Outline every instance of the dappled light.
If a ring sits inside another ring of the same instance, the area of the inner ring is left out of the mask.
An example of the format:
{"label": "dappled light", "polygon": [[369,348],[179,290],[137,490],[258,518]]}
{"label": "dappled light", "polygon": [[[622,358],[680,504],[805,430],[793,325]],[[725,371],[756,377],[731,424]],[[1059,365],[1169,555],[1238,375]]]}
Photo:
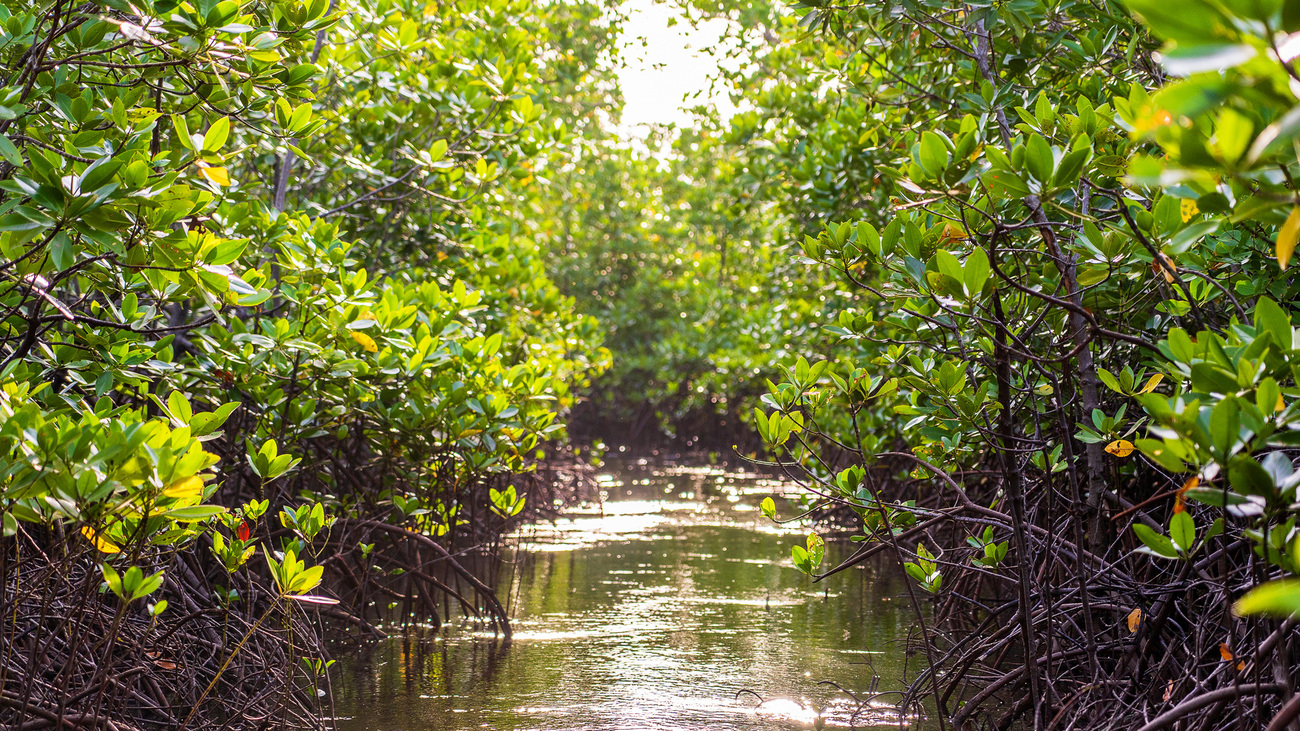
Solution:
{"label": "dappled light", "polygon": [[[819,681],[831,679],[846,687],[902,690],[906,649],[894,640],[904,608],[880,600],[898,591],[900,573],[887,563],[861,567],[825,591],[808,586],[795,569],[772,562],[783,538],[753,530],[762,518],[754,511],[740,511],[725,497],[771,487],[772,480],[718,470],[706,479],[718,492],[676,498],[702,482],[675,470],[628,465],[601,482],[612,494],[601,503],[612,530],[597,515],[566,518],[524,529],[499,585],[513,612],[514,630],[509,650],[500,650],[498,637],[464,628],[387,640],[361,650],[360,659],[345,661],[337,686],[343,731],[382,728],[437,728],[626,729],[811,729],[819,716],[826,726],[898,726],[904,720],[891,694],[860,702]],[[870,656],[842,651],[844,644],[875,648]]]}
{"label": "dappled light", "polygon": [[1220,731],[1300,729],[1300,279],[1300,0],[872,0],[9,0],[0,7],[0,727],[118,731],[515,731],[893,728],[929,731]]}

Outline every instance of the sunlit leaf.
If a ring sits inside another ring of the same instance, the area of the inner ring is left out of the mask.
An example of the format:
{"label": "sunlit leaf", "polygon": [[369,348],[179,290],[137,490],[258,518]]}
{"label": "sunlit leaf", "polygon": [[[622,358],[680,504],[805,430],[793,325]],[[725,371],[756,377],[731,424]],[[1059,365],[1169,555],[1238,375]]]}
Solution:
{"label": "sunlit leaf", "polygon": [[286,598],[302,603],[321,605],[334,605],[339,604],[339,600],[333,598],[313,595],[300,595],[290,594]]}
{"label": "sunlit leaf", "polygon": [[1124,458],[1130,455],[1134,450],[1134,444],[1127,440],[1121,439],[1110,442],[1105,448],[1106,452],[1120,458]]}
{"label": "sunlit leaf", "polygon": [[1278,233],[1276,241],[1275,254],[1280,268],[1285,270],[1293,254],[1300,236],[1300,206],[1294,206]]}
{"label": "sunlit leaf", "polygon": [[806,543],[810,565],[814,568],[818,567],[821,563],[824,556],[825,548],[825,544],[821,536],[815,533],[809,533]]}
{"label": "sunlit leaf", "polygon": [[1164,374],[1158,373],[1151,377],[1138,393],[1140,394],[1144,394],[1152,392],[1164,378]]}
{"label": "sunlit leaf", "polygon": [[355,330],[350,332],[351,337],[366,351],[372,353],[378,352],[378,346],[375,340],[370,335]]}
{"label": "sunlit leaf", "polygon": [[211,182],[222,187],[229,187],[231,183],[228,171],[223,167],[200,167],[199,171],[202,176]]}
{"label": "sunlit leaf", "polygon": [[202,478],[198,475],[194,475],[174,482],[167,486],[163,491],[163,495],[173,498],[184,499],[196,497],[202,493],[204,485]]}
{"label": "sunlit leaf", "polygon": [[112,542],[100,536],[89,526],[86,526],[81,529],[81,533],[89,540],[91,541],[100,552],[108,554],[116,554],[121,552],[121,548]]}
{"label": "sunlit leaf", "polygon": [[1254,588],[1233,605],[1233,612],[1239,616],[1264,615],[1282,618],[1300,617],[1300,579],[1283,579],[1266,583]]}

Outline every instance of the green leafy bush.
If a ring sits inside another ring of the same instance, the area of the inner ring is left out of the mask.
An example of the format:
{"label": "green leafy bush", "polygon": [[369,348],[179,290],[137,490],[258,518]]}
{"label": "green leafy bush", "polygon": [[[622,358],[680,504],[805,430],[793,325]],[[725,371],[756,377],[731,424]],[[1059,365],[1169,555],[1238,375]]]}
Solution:
{"label": "green leafy bush", "polygon": [[[315,608],[365,629],[373,597],[397,584],[420,605],[404,609],[438,623],[442,591],[508,634],[508,622],[489,585],[497,538],[527,505],[526,474],[564,433],[564,417],[585,381],[608,365],[599,330],[552,284],[512,202],[540,197],[531,175],[574,135],[564,124],[563,94],[585,95],[603,72],[577,63],[560,70],[544,59],[567,50],[562,19],[597,7],[548,8],[514,0],[376,3],[107,0],[100,4],[19,3],[0,8],[0,447],[5,645],[34,630],[38,638],[12,666],[34,711],[105,712],[127,724],[208,725],[253,705],[312,724],[325,662],[303,666],[290,648],[320,651]],[[192,678],[139,679],[161,649],[182,656],[197,648],[186,637],[216,648],[186,666]],[[449,572],[437,578],[416,565],[400,580],[394,572],[411,557]],[[51,668],[75,667],[56,687],[30,683]],[[281,619],[281,636],[256,632],[272,615]],[[193,708],[187,719],[170,716],[178,701]],[[148,621],[132,608],[148,597]],[[253,694],[246,684],[274,675]]]}

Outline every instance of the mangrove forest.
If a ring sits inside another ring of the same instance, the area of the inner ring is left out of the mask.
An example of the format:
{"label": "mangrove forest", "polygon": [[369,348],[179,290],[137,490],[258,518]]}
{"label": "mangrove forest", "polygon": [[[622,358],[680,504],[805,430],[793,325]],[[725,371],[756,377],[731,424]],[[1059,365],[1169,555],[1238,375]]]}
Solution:
{"label": "mangrove forest", "polygon": [[1297,731],[1300,727],[1300,289],[1300,0],[114,0],[4,0],[0,27],[0,727],[17,731],[687,731],[851,728],[941,731]]}

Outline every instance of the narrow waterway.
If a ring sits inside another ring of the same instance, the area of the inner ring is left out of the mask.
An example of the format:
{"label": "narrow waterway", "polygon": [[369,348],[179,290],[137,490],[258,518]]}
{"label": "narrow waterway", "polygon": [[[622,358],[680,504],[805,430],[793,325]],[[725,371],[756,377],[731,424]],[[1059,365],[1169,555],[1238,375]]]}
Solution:
{"label": "narrow waterway", "polygon": [[[871,695],[902,688],[902,679],[922,669],[918,658],[908,658],[900,641],[910,627],[900,578],[886,563],[855,568],[816,584],[792,567],[788,547],[804,537],[799,528],[778,528],[758,514],[758,502],[773,495],[789,514],[795,510],[779,498],[791,487],[756,475],[708,468],[655,468],[631,464],[602,475],[603,502],[574,510],[559,523],[532,526],[522,532],[499,593],[509,598],[516,634],[508,646],[466,626],[386,639],[368,647],[334,676],[341,731],[497,729],[503,731],[781,729],[825,727],[875,728],[917,724],[892,709],[898,694]],[[855,544],[830,542],[827,562],[843,557]],[[834,681],[860,701],[824,681]]]}

